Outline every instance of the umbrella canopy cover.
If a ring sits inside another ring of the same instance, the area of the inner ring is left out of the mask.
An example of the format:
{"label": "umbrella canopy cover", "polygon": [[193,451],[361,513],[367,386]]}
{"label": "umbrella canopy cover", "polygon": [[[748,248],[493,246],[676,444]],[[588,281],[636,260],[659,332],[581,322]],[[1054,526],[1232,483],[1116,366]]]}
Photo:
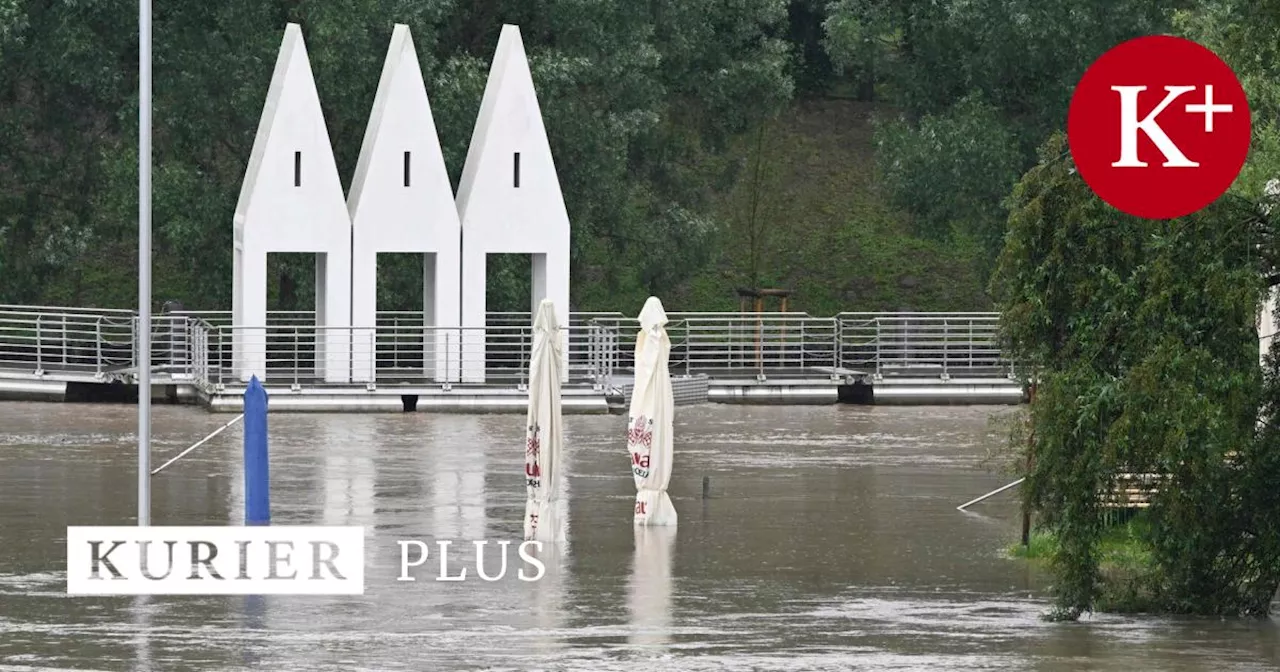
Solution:
{"label": "umbrella canopy cover", "polygon": [[640,329],[636,341],[635,364],[635,382],[629,410],[627,444],[637,494],[634,509],[634,524],[639,525],[677,525],[677,515],[667,492],[674,458],[673,433],[674,399],[669,371],[670,344],[665,328],[667,317],[659,299],[650,296],[639,315]]}
{"label": "umbrella canopy cover", "polygon": [[563,540],[560,511],[560,464],[563,445],[561,395],[560,381],[564,361],[559,328],[552,300],[542,300],[535,316],[529,378],[529,401],[526,428],[525,451],[525,473],[527,488],[527,501],[524,525],[525,539],[548,542]]}

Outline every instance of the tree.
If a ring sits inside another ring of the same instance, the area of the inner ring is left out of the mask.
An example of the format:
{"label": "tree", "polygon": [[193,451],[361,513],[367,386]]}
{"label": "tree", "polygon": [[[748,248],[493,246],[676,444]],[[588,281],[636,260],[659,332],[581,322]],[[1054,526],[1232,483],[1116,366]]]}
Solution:
{"label": "tree", "polygon": [[1264,267],[1257,250],[1259,226],[1268,224],[1253,202],[1229,195],[1189,217],[1166,221],[1141,220],[1118,212],[1097,198],[1074,170],[1063,135],[1056,134],[1041,148],[1041,162],[1024,176],[1011,195],[1010,230],[993,283],[1011,356],[1036,364],[1037,394],[1030,411],[1034,434],[1027,484],[1028,500],[1061,543],[1055,562],[1060,615],[1075,619],[1117,583],[1099,574],[1098,545],[1103,529],[1099,495],[1113,487],[1118,473],[1159,473],[1165,477],[1148,513],[1152,528],[1143,540],[1154,558],[1149,573],[1139,577],[1152,609],[1213,614],[1265,614],[1280,582],[1280,501],[1274,484],[1280,481],[1280,438],[1275,430],[1280,386],[1274,352],[1265,374],[1259,367],[1255,318],[1262,296]]}
{"label": "tree", "polygon": [[887,189],[913,215],[920,233],[942,239],[955,235],[982,240],[991,261],[998,255],[1005,224],[1001,203],[1017,177],[1035,162],[1035,149],[1052,131],[1063,127],[1072,90],[1088,65],[1106,50],[1130,38],[1168,29],[1170,3],[1136,0],[1057,3],[1034,0],[840,0],[831,5],[826,23],[828,50],[837,66],[875,74],[887,100],[901,109],[901,119],[882,125],[879,144]]}
{"label": "tree", "polygon": [[1007,215],[1003,202],[1024,168],[1019,139],[995,107],[983,101],[979,93],[936,115],[925,115],[915,126],[902,118],[882,125],[877,136],[878,164],[895,204],[914,213],[916,229],[925,237],[941,240],[970,236],[976,239],[993,260],[1002,245]]}

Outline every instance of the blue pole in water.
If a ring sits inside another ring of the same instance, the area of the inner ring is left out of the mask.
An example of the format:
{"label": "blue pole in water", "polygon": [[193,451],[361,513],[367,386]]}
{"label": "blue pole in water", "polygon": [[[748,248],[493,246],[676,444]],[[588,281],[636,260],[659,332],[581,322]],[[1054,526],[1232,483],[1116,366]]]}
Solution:
{"label": "blue pole in water", "polygon": [[267,422],[267,411],[268,395],[257,377],[253,375],[244,394],[244,464],[245,486],[245,525],[268,525],[270,521]]}

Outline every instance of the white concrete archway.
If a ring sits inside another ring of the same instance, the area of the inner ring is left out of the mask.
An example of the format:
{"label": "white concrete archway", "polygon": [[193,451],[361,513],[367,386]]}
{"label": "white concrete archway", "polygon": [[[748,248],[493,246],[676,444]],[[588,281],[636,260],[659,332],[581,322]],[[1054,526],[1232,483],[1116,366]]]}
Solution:
{"label": "white concrete archway", "polygon": [[[458,190],[457,207],[462,230],[462,325],[467,328],[463,344],[462,381],[484,383],[484,368],[486,301],[487,259],[488,254],[532,254],[531,314],[542,298],[550,298],[563,325],[569,325],[569,258],[570,224],[519,30],[515,25],[503,25]],[[564,334],[567,349],[567,328]]]}
{"label": "white concrete archway", "polygon": [[267,380],[267,254],[274,252],[307,252],[316,254],[316,376],[327,382],[348,382],[350,373],[350,221],[301,30],[297,23],[287,25],[234,216],[233,335],[234,368],[242,381],[254,375]]}
{"label": "white concrete archway", "polygon": [[[376,358],[376,310],[377,254],[381,252],[424,253],[424,326],[428,327],[422,335],[425,376],[441,382],[457,381],[460,313],[460,228],[457,211],[416,51],[407,25],[395,26],[348,198],[352,229],[352,381],[372,381]],[[432,327],[455,328],[443,331]]]}

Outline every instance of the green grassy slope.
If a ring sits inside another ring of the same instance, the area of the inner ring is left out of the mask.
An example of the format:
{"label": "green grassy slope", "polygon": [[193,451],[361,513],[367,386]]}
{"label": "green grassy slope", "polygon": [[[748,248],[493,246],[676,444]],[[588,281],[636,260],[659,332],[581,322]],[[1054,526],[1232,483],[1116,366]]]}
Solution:
{"label": "green grassy slope", "polygon": [[[737,310],[736,287],[752,285],[751,258],[756,256],[759,286],[792,289],[791,309],[826,316],[847,310],[984,310],[990,307],[974,262],[977,250],[972,246],[919,239],[911,234],[905,214],[888,205],[877,184],[871,115],[885,112],[871,104],[848,101],[826,100],[801,102],[763,130],[738,139],[729,158],[740,162],[742,169],[735,187],[715,201],[716,214],[725,225],[718,245],[719,255],[707,269],[682,287],[668,304],[678,309]],[[753,256],[751,240],[753,231],[757,242]]]}

